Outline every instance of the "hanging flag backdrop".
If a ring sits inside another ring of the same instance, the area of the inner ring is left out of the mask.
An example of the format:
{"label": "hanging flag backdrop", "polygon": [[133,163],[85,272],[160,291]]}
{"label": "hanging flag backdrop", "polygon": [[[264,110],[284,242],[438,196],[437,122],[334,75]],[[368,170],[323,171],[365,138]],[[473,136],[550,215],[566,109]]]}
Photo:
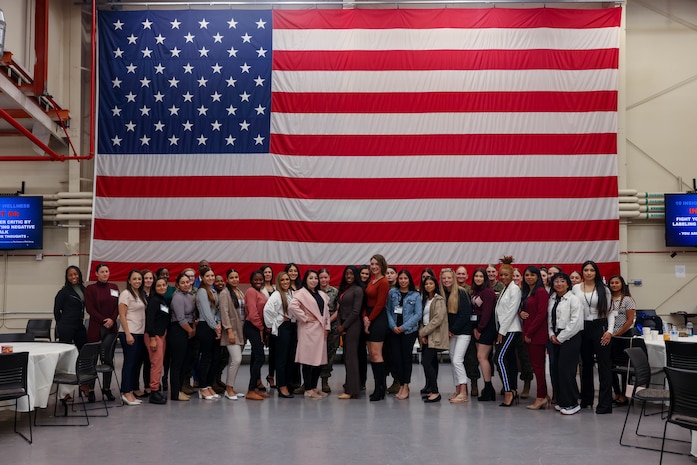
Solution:
{"label": "hanging flag backdrop", "polygon": [[130,269],[168,267],[173,274],[206,258],[219,273],[231,267],[239,270],[243,281],[262,264],[271,264],[277,272],[289,261],[306,268],[328,266],[336,282],[344,265],[365,263],[378,252],[390,263],[418,274],[423,267],[480,266],[511,254],[519,264],[560,265],[570,272],[587,259],[598,261],[605,276],[619,271],[619,239],[617,167],[617,87],[621,9],[445,9],[104,11],[99,13],[98,141],[91,263],[105,262],[111,265],[112,279],[123,279]]}

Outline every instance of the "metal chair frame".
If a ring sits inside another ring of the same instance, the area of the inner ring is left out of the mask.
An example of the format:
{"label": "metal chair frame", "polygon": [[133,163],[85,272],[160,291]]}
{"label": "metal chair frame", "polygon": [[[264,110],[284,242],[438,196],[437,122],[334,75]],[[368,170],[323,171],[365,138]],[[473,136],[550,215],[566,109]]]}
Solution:
{"label": "metal chair frame", "polygon": [[19,411],[19,407],[18,403],[19,399],[26,396],[28,405],[31,406],[31,401],[27,386],[29,352],[18,352],[16,353],[4,354],[0,355],[0,401],[15,400],[14,428],[14,432],[19,435],[31,445],[33,442],[33,437],[31,417],[31,411],[27,410],[27,415],[29,427],[29,438],[17,429],[17,420]]}

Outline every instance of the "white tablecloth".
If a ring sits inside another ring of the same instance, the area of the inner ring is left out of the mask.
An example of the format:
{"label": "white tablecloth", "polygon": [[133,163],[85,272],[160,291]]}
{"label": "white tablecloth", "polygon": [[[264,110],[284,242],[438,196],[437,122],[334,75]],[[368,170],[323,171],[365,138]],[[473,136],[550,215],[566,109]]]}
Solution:
{"label": "white tablecloth", "polygon": [[[645,340],[649,362],[649,363],[652,368],[665,367],[666,363],[666,355],[665,342],[662,337],[657,340]],[[691,455],[697,456],[697,434],[693,432],[692,435],[692,440]],[[693,336],[689,337],[679,337],[678,340],[680,342],[697,343],[697,336]]]}
{"label": "white tablecloth", "polygon": [[42,342],[9,342],[2,345],[13,345],[13,352],[29,352],[27,388],[29,392],[31,404],[27,407],[27,397],[19,399],[19,410],[23,411],[32,410],[36,407],[43,408],[47,406],[54,375],[57,372],[75,373],[75,365],[78,355],[78,349],[73,345],[69,344]]}

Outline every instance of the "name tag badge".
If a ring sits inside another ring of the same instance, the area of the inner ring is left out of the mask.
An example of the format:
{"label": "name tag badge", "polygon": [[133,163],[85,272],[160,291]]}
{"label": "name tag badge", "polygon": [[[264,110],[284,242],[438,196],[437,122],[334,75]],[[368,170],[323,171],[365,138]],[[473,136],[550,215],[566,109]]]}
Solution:
{"label": "name tag badge", "polygon": [[403,312],[403,308],[401,306],[397,306],[396,308],[395,306],[395,314],[401,315]]}
{"label": "name tag badge", "polygon": [[165,313],[169,313],[169,308],[165,305],[160,305],[160,311],[164,312]]}
{"label": "name tag badge", "polygon": [[111,289],[110,292],[110,296],[118,298],[119,296],[119,292],[117,290]]}
{"label": "name tag badge", "polygon": [[473,314],[472,314],[470,318],[470,319],[472,322],[476,322],[477,320],[477,315]]}

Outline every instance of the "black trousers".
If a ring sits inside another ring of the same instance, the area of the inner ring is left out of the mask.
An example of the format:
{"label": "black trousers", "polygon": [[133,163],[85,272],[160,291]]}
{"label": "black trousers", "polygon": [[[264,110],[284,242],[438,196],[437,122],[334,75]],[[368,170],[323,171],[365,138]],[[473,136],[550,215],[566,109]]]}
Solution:
{"label": "black trousers", "polygon": [[[276,383],[277,387],[289,386],[290,382],[290,375],[293,369],[294,362],[297,343],[297,325],[289,321],[285,321],[278,329],[278,335],[270,337],[275,346],[275,361]],[[271,364],[271,359],[268,363]]]}
{"label": "black trousers", "polygon": [[170,355],[170,372],[169,370],[170,381],[169,385],[170,397],[173,400],[177,400],[185,377],[185,367],[187,359],[191,358],[192,347],[191,342],[186,331],[177,323],[173,323],[169,327],[166,338],[167,342],[167,349]]}
{"label": "black trousers", "polygon": [[551,344],[550,351],[550,375],[558,404],[563,408],[572,407],[578,405],[579,391],[576,376],[581,345],[582,333],[578,333],[573,337],[562,344]]}
{"label": "black trousers", "polygon": [[581,358],[582,362],[581,383],[581,406],[593,406],[595,391],[593,375],[594,355],[598,365],[599,388],[597,410],[612,411],[612,376],[611,353],[611,343],[605,346],[601,345],[601,338],[607,330],[607,319],[600,319],[591,321],[585,321],[581,341]]}
{"label": "black trousers", "polygon": [[426,380],[426,387],[429,388],[432,393],[438,393],[438,385],[437,383],[439,367],[438,356],[439,350],[430,348],[426,343],[422,347],[422,353],[421,362],[424,369],[424,373]]}
{"label": "black trousers", "polygon": [[390,333],[388,338],[391,350],[392,362],[394,368],[393,375],[401,384],[407,384],[411,383],[412,365],[412,356],[414,344],[417,336],[417,331],[409,334],[400,334]]}
{"label": "black trousers", "polygon": [[69,344],[73,342],[79,351],[87,341],[87,333],[84,324],[80,321],[76,322],[61,322],[56,325],[56,335],[59,342]]}
{"label": "black trousers", "polygon": [[250,379],[248,389],[250,391],[257,389],[257,384],[261,377],[261,372],[265,359],[264,348],[260,330],[249,321],[244,321],[243,331],[245,338],[249,341],[251,346],[250,369]]}
{"label": "black trousers", "polygon": [[200,346],[200,360],[198,370],[200,379],[199,384],[200,387],[211,387],[215,382],[217,374],[221,371],[219,369],[221,356],[220,345],[220,340],[216,338],[215,330],[211,328],[205,321],[199,321],[196,331]]}
{"label": "black trousers", "polygon": [[321,372],[321,366],[314,366],[302,364],[302,370],[303,382],[305,390],[312,390],[316,388]]}

